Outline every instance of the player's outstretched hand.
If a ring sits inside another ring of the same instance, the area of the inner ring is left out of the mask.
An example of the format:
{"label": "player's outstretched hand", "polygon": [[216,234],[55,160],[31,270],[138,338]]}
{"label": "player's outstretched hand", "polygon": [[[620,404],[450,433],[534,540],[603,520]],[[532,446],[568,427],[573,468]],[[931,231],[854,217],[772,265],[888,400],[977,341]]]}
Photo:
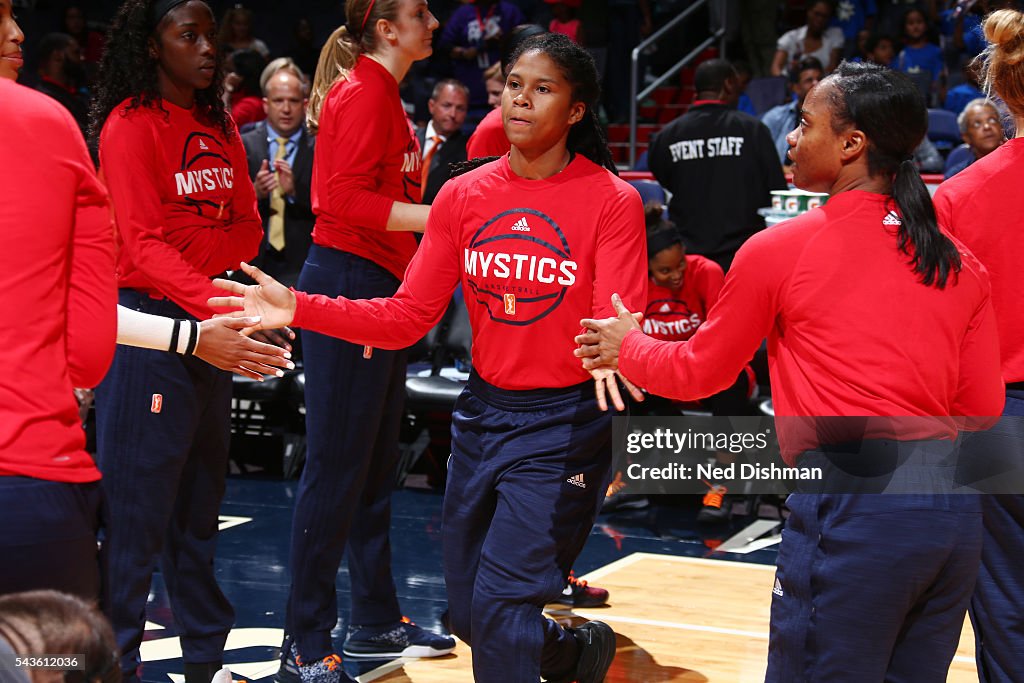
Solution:
{"label": "player's outstretched hand", "polygon": [[266,376],[283,377],[283,369],[294,369],[294,363],[290,360],[291,354],[286,350],[277,346],[260,342],[243,335],[242,331],[260,324],[259,319],[248,317],[221,317],[200,322],[200,338],[193,354],[217,368],[260,381]]}
{"label": "player's outstretched hand", "polygon": [[233,294],[235,296],[211,297],[207,304],[214,308],[224,308],[235,309],[226,317],[257,317],[261,320],[256,324],[246,328],[245,332],[285,327],[292,322],[296,308],[296,298],[292,291],[256,267],[243,262],[240,268],[258,284],[246,285],[234,281],[218,278],[212,281],[214,285]]}
{"label": "player's outstretched hand", "polygon": [[600,368],[589,371],[595,382],[595,391],[599,408],[603,411],[608,411],[607,396],[611,397],[614,407],[619,411],[625,410],[625,406],[615,378],[619,379],[636,401],[644,401],[644,393],[618,372],[607,368]]}
{"label": "player's outstretched hand", "polygon": [[575,342],[581,345],[573,352],[577,357],[583,359],[583,367],[589,371],[604,368],[617,371],[619,353],[624,337],[633,329],[640,329],[638,321],[643,314],[634,314],[628,311],[617,294],[613,294],[611,301],[617,317],[600,320],[592,319],[583,319],[580,324],[589,330],[575,337]]}

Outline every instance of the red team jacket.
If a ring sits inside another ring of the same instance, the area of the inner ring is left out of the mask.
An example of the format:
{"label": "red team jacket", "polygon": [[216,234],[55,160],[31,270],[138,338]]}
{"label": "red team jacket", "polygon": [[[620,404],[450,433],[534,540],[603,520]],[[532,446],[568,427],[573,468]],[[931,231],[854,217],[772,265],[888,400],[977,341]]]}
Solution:
{"label": "red team jacket", "polygon": [[136,289],[156,297],[165,296],[199,319],[211,318],[214,312],[205,301],[221,292],[210,284],[210,277],[238,267],[240,261],[255,257],[263,234],[253,186],[249,180],[245,152],[237,130],[229,142],[220,129],[201,120],[194,110],[186,110],[164,101],[161,106],[141,106],[127,110],[128,99],[111,112],[100,134],[100,166],[113,200],[119,237],[118,287]]}
{"label": "red team jacket", "polygon": [[[942,290],[922,285],[896,246],[895,231],[899,220],[887,196],[851,190],[832,197],[827,205],[752,236],[739,250],[719,300],[697,334],[685,343],[660,342],[634,330],[625,337],[620,356],[620,370],[630,379],[657,395],[684,400],[710,395],[730,385],[766,335],[776,416],[887,416],[937,418],[870,421],[863,438],[953,439],[960,422],[947,416],[995,416],[1001,412],[1004,394],[998,366],[998,344],[987,275],[975,258],[963,250],[963,270]],[[818,445],[814,431],[786,430],[786,420],[777,423],[783,454],[791,464],[798,453]]]}
{"label": "red team jacket", "polygon": [[1003,378],[1006,383],[1024,382],[1024,297],[1021,292],[1021,265],[1024,261],[1024,240],[1021,235],[1020,224],[1024,205],[1021,201],[1021,185],[1024,180],[1024,138],[1013,138],[940,186],[934,199],[939,222],[963,242],[988,270],[992,284],[992,299],[999,333]]}
{"label": "red team jacket", "polygon": [[380,265],[400,280],[417,247],[413,232],[386,231],[386,224],[394,202],[419,203],[421,198],[420,178],[421,156],[419,144],[403,109],[396,80],[380,63],[361,55],[346,79],[334,85],[323,103],[314,161],[311,192],[312,207],[316,216],[313,243],[360,256]]}
{"label": "red team jacket", "polygon": [[81,483],[99,480],[100,474],[88,453],[72,388],[96,386],[105,374],[114,355],[116,328],[113,228],[107,194],[97,178],[79,129],[69,113],[53,99],[5,79],[0,79],[0,129],[6,134],[5,155],[18,161],[4,179],[4,198],[0,226],[8,246],[0,255],[0,299],[8,320],[0,334],[7,361],[0,383],[0,476],[25,476],[53,481]]}
{"label": "red team jacket", "polygon": [[405,348],[423,336],[442,315],[457,284],[461,281],[473,331],[473,367],[485,381],[505,389],[554,388],[574,385],[590,378],[573,354],[580,318],[612,315],[610,296],[616,291],[634,311],[646,302],[647,266],[643,209],[637,190],[584,157],[577,155],[562,172],[544,180],[527,180],[513,174],[506,156],[445,183],[433,205],[422,244],[410,265],[403,284],[393,299],[354,300],[299,293],[294,325],[358,343],[391,349]]}

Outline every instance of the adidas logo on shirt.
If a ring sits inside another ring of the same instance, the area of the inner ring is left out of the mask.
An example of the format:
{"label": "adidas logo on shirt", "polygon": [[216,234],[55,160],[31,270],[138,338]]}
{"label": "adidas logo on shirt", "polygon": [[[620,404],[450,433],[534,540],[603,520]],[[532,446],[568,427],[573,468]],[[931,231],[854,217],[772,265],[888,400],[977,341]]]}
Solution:
{"label": "adidas logo on shirt", "polygon": [[780,597],[784,597],[784,593],[780,581],[776,576],[774,586],[772,590],[773,594],[774,594]]}
{"label": "adidas logo on shirt", "polygon": [[668,303],[664,303],[659,310],[659,312],[663,313],[667,313],[671,312],[671,307]]}
{"label": "adidas logo on shirt", "polygon": [[202,139],[199,139],[199,146],[201,150],[206,150],[210,149],[208,147]]}
{"label": "adidas logo on shirt", "polygon": [[526,232],[530,232],[531,230],[527,222],[525,216],[516,222],[510,229],[514,231]]}
{"label": "adidas logo on shirt", "polygon": [[882,222],[883,225],[888,226],[901,226],[901,221],[897,214],[893,211],[890,211],[885,217]]}
{"label": "adidas logo on shirt", "polygon": [[566,480],[568,484],[569,483],[581,488],[585,489],[586,485],[584,481],[583,475],[582,473],[573,476]]}

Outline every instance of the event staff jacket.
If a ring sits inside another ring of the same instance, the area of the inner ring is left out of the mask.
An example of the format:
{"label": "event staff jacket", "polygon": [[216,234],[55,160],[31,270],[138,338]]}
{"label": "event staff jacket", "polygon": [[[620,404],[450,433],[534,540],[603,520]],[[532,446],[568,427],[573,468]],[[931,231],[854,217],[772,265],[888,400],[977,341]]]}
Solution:
{"label": "event staff jacket", "polygon": [[734,253],[747,238],[764,228],[764,221],[756,210],[772,205],[770,191],[786,189],[786,183],[772,138],[766,126],[754,117],[733,109],[718,101],[698,101],[682,116],[671,122],[652,139],[648,159],[649,168],[659,183],[672,193],[668,211],[683,237],[688,252],[713,257]]}

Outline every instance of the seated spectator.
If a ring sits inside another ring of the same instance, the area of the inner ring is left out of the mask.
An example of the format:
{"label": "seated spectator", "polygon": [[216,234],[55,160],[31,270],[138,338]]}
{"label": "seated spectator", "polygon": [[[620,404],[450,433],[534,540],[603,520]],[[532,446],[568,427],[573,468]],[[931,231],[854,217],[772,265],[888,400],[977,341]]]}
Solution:
{"label": "seated spectator", "polygon": [[904,48],[898,53],[894,68],[910,75],[921,90],[929,106],[935,106],[944,99],[946,72],[941,50],[938,45],[930,40],[929,29],[924,12],[917,9],[910,9],[905,13],[902,27]]}
{"label": "seated spectator", "polygon": [[752,79],[753,75],[750,67],[747,62],[740,60],[736,60],[732,63],[737,74],[739,93],[736,108],[740,111],[756,117],[757,112],[752,100],[746,92],[747,87]]}
{"label": "seated spectator", "polygon": [[936,147],[926,135],[915,149],[913,155],[915,163],[921,173],[939,173],[943,172],[944,164],[943,158]]}
{"label": "seated spectator", "polygon": [[821,62],[815,57],[804,57],[790,73],[790,88],[795,98],[791,102],[774,107],[766,112],[760,119],[767,126],[770,132],[781,163],[786,167],[792,163],[787,154],[789,147],[786,136],[797,127],[799,120],[799,112],[808,93],[824,76]]}
{"label": "seated spectator", "polygon": [[877,10],[875,0],[842,0],[839,4],[830,26],[841,28],[844,38],[844,44],[846,56],[853,56],[860,46],[860,37],[863,32],[870,33],[874,27]]}
{"label": "seated spectator", "polygon": [[945,179],[949,178],[999,147],[1005,142],[999,113],[992,101],[985,98],[978,98],[968,103],[959,115],[957,120],[964,143],[959,149],[966,147],[970,154],[956,154],[956,150],[951,153],[945,169]]}
{"label": "seated spectator", "polygon": [[581,5],[581,0],[545,0],[551,7],[552,19],[549,25],[549,32],[564,34],[577,44],[583,45],[584,43],[580,20],[576,17],[576,13]]}
{"label": "seated spectator", "polygon": [[71,113],[84,136],[87,129],[89,100],[85,93],[86,77],[81,49],[77,40],[70,35],[63,33],[52,33],[44,36],[39,42],[37,53],[37,70],[39,82],[36,88],[59,102]]}
{"label": "seated spectator", "polygon": [[253,50],[259,53],[266,61],[269,57],[269,49],[265,43],[252,35],[252,11],[237,3],[225,12],[220,27],[220,32],[218,40],[222,49],[226,55],[239,50]]}
{"label": "seated spectator", "polygon": [[864,57],[863,61],[877,64],[891,68],[894,68],[896,49],[895,41],[892,37],[884,34],[873,34],[866,40],[864,50]]}
{"label": "seated spectator", "polygon": [[487,96],[484,89],[483,74],[490,66],[500,60],[503,35],[525,21],[518,7],[504,0],[478,0],[460,5],[452,14],[444,28],[440,41],[442,51],[446,50],[452,60],[455,78],[470,87],[470,109],[486,109]]}
{"label": "seated spectator", "polygon": [[252,50],[241,50],[232,54],[229,59],[229,72],[225,79],[225,94],[228,98],[231,114],[236,124],[240,129],[247,124],[256,123],[265,119],[266,115],[263,105],[263,95],[260,89],[260,79],[267,62],[258,51]]}
{"label": "seated spectator", "polygon": [[979,87],[977,73],[973,63],[968,61],[962,65],[963,82],[950,89],[947,93],[944,105],[945,109],[955,114],[960,115],[971,101],[980,98],[984,98],[984,94]]}
{"label": "seated spectator", "polygon": [[805,25],[787,32],[779,38],[776,52],[772,67],[772,76],[787,75],[805,55],[816,57],[826,68],[826,73],[830,73],[838,65],[844,44],[844,38],[841,28],[828,26],[834,14],[834,6],[827,0],[815,0],[808,5],[807,14],[807,21]]}

